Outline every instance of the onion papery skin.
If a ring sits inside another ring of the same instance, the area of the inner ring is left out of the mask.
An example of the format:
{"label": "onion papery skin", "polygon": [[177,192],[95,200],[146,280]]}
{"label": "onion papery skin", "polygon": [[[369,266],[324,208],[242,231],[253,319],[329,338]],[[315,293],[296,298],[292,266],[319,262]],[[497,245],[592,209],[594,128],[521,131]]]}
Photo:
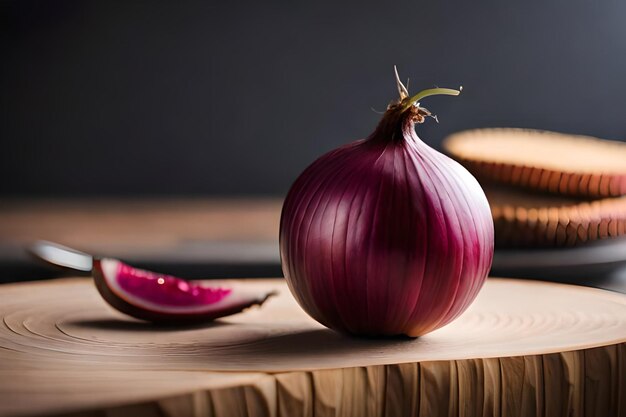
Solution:
{"label": "onion papery skin", "polygon": [[312,163],[293,184],[283,205],[280,227],[280,250],[283,273],[296,300],[309,315],[327,327],[351,334],[373,336],[407,335],[413,337],[421,336],[448,323],[465,311],[478,294],[489,272],[493,258],[494,230],[489,205],[483,191],[473,176],[461,165],[430,147],[417,136],[411,111],[403,113],[389,109],[372,136],[329,152]]}

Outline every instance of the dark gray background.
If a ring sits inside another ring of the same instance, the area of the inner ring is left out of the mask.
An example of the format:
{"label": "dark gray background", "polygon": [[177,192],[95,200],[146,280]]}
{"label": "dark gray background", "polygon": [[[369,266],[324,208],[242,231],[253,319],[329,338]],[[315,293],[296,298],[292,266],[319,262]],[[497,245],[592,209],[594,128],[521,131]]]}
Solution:
{"label": "dark gray background", "polygon": [[370,109],[382,110],[397,95],[391,67],[397,63],[403,77],[411,77],[410,91],[436,85],[466,88],[460,98],[436,97],[422,103],[438,114],[441,124],[431,122],[419,127],[419,134],[436,147],[447,133],[466,128],[489,126],[522,126],[588,134],[614,139],[626,140],[626,1],[556,1],[518,2],[496,1],[427,1],[363,3],[238,1],[215,5],[211,2],[121,1],[15,1],[2,1],[0,84],[1,111],[0,196],[31,195],[283,195],[297,174],[318,155],[341,144],[368,135],[380,116]]}

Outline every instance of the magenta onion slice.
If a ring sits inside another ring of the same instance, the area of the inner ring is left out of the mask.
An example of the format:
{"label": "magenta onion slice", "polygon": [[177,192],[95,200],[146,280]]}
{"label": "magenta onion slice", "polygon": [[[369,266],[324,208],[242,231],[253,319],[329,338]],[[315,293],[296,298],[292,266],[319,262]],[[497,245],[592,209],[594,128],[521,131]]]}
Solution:
{"label": "magenta onion slice", "polygon": [[200,282],[187,281],[179,278],[135,268],[118,260],[106,258],[94,261],[93,272],[96,286],[103,297],[111,306],[124,313],[137,318],[158,322],[207,321],[239,312],[253,305],[261,305],[273,292],[259,292],[237,287],[222,287],[210,286]]}
{"label": "magenta onion slice", "polygon": [[432,114],[417,103],[421,98],[436,94],[458,95],[459,91],[446,89],[430,89],[411,97],[398,80],[401,100],[391,104],[374,132],[368,138],[343,146],[324,155],[310,165],[293,184],[283,205],[280,227],[280,252],[283,271],[291,291],[306,312],[327,327],[352,334],[421,336],[448,323],[464,311],[476,297],[486,278],[492,262],[494,236],[492,219],[487,199],[477,181],[459,164],[428,146],[417,136],[414,126]]}

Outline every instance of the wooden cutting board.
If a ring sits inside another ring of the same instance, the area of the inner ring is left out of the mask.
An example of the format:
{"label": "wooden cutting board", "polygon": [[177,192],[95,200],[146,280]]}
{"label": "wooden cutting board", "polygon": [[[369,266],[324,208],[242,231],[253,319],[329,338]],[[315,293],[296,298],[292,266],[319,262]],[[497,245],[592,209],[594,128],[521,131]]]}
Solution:
{"label": "wooden cutting board", "polygon": [[129,318],[112,310],[101,299],[89,279],[76,279],[0,285],[0,416],[12,416],[78,413],[82,416],[417,416],[626,416],[626,296],[606,291],[556,284],[518,280],[490,279],[471,308],[450,325],[417,339],[359,339],[335,333],[314,322],[298,307],[282,280],[247,281],[245,285],[277,289],[281,294],[260,307],[199,327],[159,327]]}

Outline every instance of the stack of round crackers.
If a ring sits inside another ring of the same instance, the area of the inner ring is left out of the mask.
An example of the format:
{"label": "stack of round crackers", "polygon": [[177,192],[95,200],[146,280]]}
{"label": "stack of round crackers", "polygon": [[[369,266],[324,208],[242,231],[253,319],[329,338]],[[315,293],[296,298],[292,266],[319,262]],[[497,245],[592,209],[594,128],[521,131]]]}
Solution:
{"label": "stack of round crackers", "polygon": [[446,152],[459,161],[481,182],[490,202],[496,230],[496,247],[555,247],[580,245],[590,241],[611,238],[626,234],[626,143],[603,140],[596,138],[525,129],[480,129],[457,133],[446,138],[443,145]]}

